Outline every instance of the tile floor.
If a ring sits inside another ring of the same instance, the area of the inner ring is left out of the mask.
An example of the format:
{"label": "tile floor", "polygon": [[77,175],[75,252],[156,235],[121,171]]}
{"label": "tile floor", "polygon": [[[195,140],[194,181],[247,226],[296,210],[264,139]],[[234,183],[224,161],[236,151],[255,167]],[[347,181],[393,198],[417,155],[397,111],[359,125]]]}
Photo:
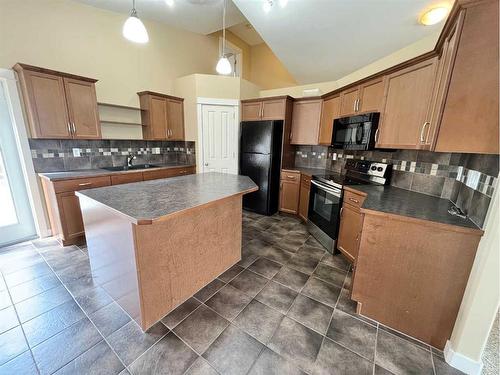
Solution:
{"label": "tile floor", "polygon": [[355,307],[348,297],[348,289],[351,278],[348,265],[340,255],[330,256],[307,232],[303,224],[293,218],[278,215],[267,217],[245,212],[243,216],[243,239],[242,260],[165,317],[146,333],[141,332],[138,326],[93,280],[85,247],[61,247],[52,239],[35,241],[0,249],[0,374],[265,374],[452,374],[459,373],[444,362],[441,352],[389,330],[355,314]]}

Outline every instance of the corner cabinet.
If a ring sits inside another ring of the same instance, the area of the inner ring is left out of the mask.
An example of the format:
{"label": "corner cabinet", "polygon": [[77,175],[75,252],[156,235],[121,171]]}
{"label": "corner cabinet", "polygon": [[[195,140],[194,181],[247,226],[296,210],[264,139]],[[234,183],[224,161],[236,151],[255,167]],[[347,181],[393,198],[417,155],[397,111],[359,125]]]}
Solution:
{"label": "corner cabinet", "polygon": [[180,141],[184,140],[184,119],[183,98],[176,97],[159,93],[148,91],[138,93],[140,100],[142,127],[143,125],[143,138],[149,140],[163,140]]}
{"label": "corner cabinet", "polygon": [[101,139],[101,132],[95,88],[95,79],[82,77],[19,63],[13,66],[18,75],[27,119],[29,125],[31,138],[50,139]]}
{"label": "corner cabinet", "polygon": [[322,103],[322,98],[305,98],[296,100],[293,104],[292,123],[290,138],[290,143],[296,145],[318,145],[318,140],[320,127]]}

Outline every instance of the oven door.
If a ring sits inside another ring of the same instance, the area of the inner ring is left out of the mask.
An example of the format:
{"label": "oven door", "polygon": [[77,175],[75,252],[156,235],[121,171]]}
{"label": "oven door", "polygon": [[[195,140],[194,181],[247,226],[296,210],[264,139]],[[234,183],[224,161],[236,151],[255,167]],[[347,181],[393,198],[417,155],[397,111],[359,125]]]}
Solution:
{"label": "oven door", "polygon": [[310,200],[309,202],[308,219],[332,239],[337,240],[341,202],[342,190],[323,183],[316,180],[311,180]]}

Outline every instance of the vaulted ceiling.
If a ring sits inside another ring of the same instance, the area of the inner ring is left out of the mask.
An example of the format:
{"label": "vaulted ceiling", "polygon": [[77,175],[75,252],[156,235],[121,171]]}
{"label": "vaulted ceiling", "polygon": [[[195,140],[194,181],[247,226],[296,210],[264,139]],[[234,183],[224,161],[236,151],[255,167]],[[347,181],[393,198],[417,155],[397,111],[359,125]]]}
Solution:
{"label": "vaulted ceiling", "polygon": [[[433,26],[422,26],[417,21],[420,14],[438,1],[449,4],[454,0],[288,0],[286,6],[280,6],[283,0],[274,0],[270,11],[265,12],[262,5],[270,0],[227,0],[226,26],[250,45],[265,42],[297,81],[302,84],[336,80],[352,72],[425,37],[440,32],[445,21]],[[206,35],[221,29],[222,7],[223,0],[136,0],[136,7],[140,17],[155,20],[179,28]],[[75,0],[83,3],[128,15],[133,0]]]}

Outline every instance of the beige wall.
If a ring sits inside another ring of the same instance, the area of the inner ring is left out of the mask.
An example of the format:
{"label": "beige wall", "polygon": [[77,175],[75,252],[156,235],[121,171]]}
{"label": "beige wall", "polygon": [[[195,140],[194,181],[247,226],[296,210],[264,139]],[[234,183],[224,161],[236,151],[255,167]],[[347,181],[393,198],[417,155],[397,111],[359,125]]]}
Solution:
{"label": "beige wall", "polygon": [[100,9],[69,0],[2,0],[0,8],[0,68],[11,68],[17,61],[91,77],[98,79],[97,88],[98,101],[137,106],[139,102],[136,92],[143,90],[157,91],[169,94],[173,92],[173,79],[193,73],[215,73],[215,66],[218,55],[218,42],[216,38],[175,29],[154,21],[144,20],[150,37],[150,43],[143,45],[135,44],[124,39],[121,32],[126,15]]}
{"label": "beige wall", "polygon": [[297,85],[297,82],[281,62],[272,51],[265,43],[262,43],[251,47],[251,65],[250,80],[264,89],[288,87],[293,85]]}
{"label": "beige wall", "polygon": [[489,333],[498,309],[500,300],[500,189],[496,188],[486,221],[485,232],[479,246],[465,293],[450,341],[451,347],[454,351],[474,361],[479,362],[488,338]]}
{"label": "beige wall", "polygon": [[264,97],[283,95],[290,95],[293,97],[303,97],[303,89],[319,89],[321,94],[329,92],[366,77],[386,69],[427,52],[431,51],[434,47],[439,36],[439,33],[436,33],[420,40],[372,63],[348,75],[337,80],[321,82],[312,84],[293,86],[276,89],[262,90],[259,96]]}

